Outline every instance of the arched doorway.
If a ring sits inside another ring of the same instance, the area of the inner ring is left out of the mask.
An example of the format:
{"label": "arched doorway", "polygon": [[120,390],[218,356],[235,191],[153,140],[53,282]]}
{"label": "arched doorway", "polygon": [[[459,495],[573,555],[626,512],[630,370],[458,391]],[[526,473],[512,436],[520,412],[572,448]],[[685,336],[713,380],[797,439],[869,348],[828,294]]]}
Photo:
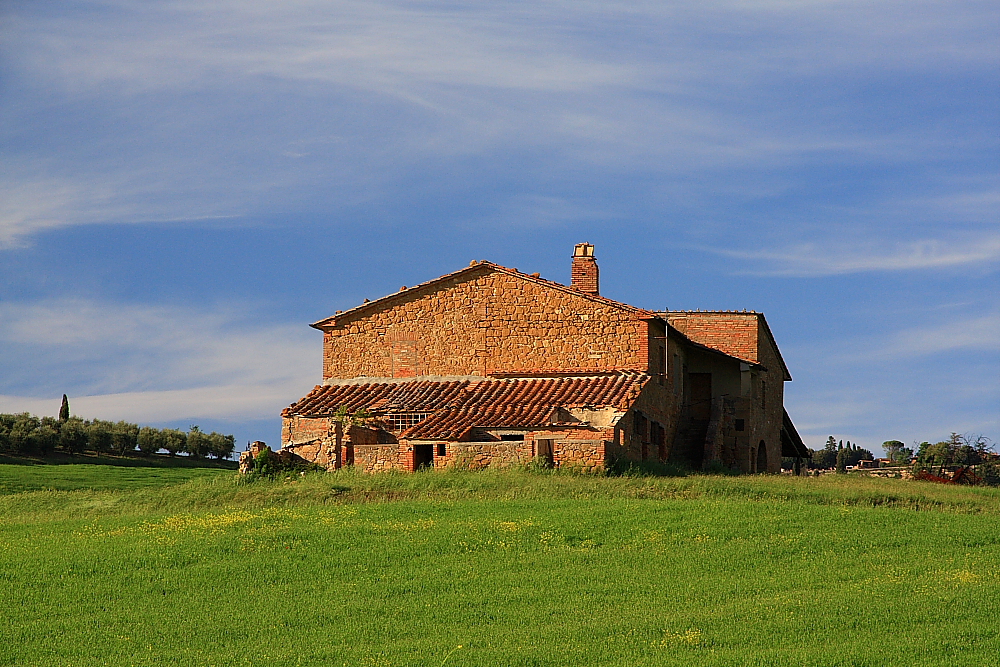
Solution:
{"label": "arched doorway", "polygon": [[756,473],[765,473],[768,471],[767,460],[767,452],[765,443],[762,439],[758,445],[757,450]]}

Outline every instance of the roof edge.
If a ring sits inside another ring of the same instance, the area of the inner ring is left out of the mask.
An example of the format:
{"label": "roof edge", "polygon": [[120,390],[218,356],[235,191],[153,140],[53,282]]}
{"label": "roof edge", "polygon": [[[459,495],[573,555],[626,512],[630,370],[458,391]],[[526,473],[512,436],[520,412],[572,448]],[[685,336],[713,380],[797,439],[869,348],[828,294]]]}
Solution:
{"label": "roof edge", "polygon": [[766,371],[767,367],[761,363],[739,357],[710,346],[695,341],[682,332],[668,323],[669,330],[675,333],[679,336],[688,344],[700,350],[723,356],[735,361],[746,364],[752,367]]}
{"label": "roof edge", "polygon": [[654,319],[658,316],[652,312],[598,295],[593,295],[559,283],[542,278],[535,274],[528,274],[485,260],[474,260],[469,266],[422,283],[376,299],[310,324],[314,328],[325,331],[347,320],[352,319],[370,310],[385,306],[395,299],[411,293],[415,290],[425,290],[447,280],[486,269],[511,275],[530,282],[578,296],[588,300],[618,308],[630,312],[640,319]]}
{"label": "roof edge", "polygon": [[[661,317],[669,322],[669,315],[693,315],[706,314],[739,315],[753,316],[757,321],[759,326],[761,325],[777,357],[783,376],[783,381],[792,381],[792,377],[774,337],[767,322],[764,312],[749,310],[682,310],[680,311],[658,311],[654,313],[657,317]],[[750,364],[766,369],[761,363],[742,359],[718,350],[724,354]],[[692,343],[713,349],[709,346],[691,341]],[[677,332],[689,339],[683,332]]]}

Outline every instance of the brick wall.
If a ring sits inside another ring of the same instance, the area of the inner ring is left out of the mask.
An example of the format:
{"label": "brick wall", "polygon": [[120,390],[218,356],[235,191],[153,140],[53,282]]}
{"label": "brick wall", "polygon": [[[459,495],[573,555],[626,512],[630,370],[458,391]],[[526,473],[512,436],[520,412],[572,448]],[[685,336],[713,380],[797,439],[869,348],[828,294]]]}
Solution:
{"label": "brick wall", "polygon": [[595,295],[599,295],[599,268],[593,253],[595,248],[590,244],[577,244],[574,251],[571,268],[571,286],[576,290]]}
{"label": "brick wall", "polygon": [[636,311],[607,302],[588,298],[485,266],[482,272],[467,273],[436,285],[434,290],[414,290],[412,296],[404,293],[375,312],[362,312],[330,328],[324,335],[324,378],[381,377],[407,377],[413,375],[485,375],[495,371],[514,372],[537,370],[585,370],[648,369],[648,324],[637,317]]}
{"label": "brick wall", "polygon": [[741,313],[681,312],[668,315],[669,323],[692,340],[739,358],[753,362],[758,362],[758,338],[759,328],[757,313]]}

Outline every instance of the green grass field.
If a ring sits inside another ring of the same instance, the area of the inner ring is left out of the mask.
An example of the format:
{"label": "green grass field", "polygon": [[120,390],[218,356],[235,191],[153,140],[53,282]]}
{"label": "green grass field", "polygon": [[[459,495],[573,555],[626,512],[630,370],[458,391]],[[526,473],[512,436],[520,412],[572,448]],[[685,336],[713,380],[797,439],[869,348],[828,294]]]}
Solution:
{"label": "green grass field", "polygon": [[172,485],[198,478],[215,476],[221,471],[236,470],[236,463],[231,461],[191,461],[181,457],[152,456],[144,458],[85,455],[74,456],[60,455],[45,459],[21,458],[0,455],[0,494],[49,489],[58,490],[97,489],[119,490]]}
{"label": "green grass field", "polygon": [[[992,665],[1000,663],[1000,497],[996,490],[834,476],[819,478],[760,477],[606,478],[510,471],[458,472],[368,476],[342,472],[239,485],[231,471],[217,469],[183,483],[150,473],[150,484],[114,489],[93,465],[98,482],[85,489],[74,479],[62,487],[49,478],[40,490],[0,495],[0,664],[65,665]],[[0,467],[4,480],[34,474]]]}

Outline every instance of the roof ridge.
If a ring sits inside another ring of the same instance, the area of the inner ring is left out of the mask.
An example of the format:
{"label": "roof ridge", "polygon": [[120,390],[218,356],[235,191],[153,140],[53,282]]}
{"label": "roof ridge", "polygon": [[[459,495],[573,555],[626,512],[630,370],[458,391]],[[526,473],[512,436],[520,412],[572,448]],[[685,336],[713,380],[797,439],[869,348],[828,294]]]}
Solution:
{"label": "roof ridge", "polygon": [[586,299],[613,306],[629,311],[640,317],[655,317],[653,312],[599,295],[590,294],[566,285],[531,274],[523,273],[514,268],[507,267],[487,260],[473,260],[468,266],[410,287],[403,286],[399,291],[358,305],[344,311],[338,311],[332,316],[321,319],[311,324],[313,328],[321,329],[325,326],[334,326],[337,319],[355,315],[364,310],[369,309],[414,290],[422,289],[448,279],[486,267],[516,276],[526,281],[533,282],[579,296]]}

